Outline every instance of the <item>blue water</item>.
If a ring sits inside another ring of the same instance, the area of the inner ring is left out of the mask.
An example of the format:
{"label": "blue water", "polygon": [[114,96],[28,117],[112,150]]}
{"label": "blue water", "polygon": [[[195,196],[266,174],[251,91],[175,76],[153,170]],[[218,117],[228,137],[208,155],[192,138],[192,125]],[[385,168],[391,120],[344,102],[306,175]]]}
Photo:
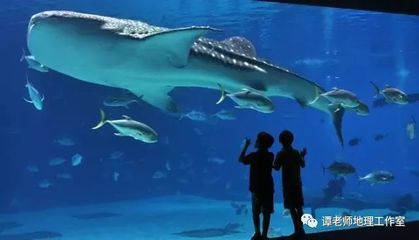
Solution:
{"label": "blue water", "polygon": [[[388,184],[370,186],[366,181],[359,184],[356,174],[348,178],[343,194],[360,193],[366,201],[386,203],[390,208],[401,194],[410,193],[418,200],[418,179],[406,169],[418,168],[418,139],[409,140],[404,129],[412,114],[419,119],[418,103],[400,106],[391,105],[380,108],[372,108],[374,92],[368,81],[375,81],[380,87],[389,84],[410,93],[418,93],[419,63],[419,36],[419,17],[265,3],[248,1],[159,1],[155,3],[135,1],[90,1],[85,3],[70,1],[12,1],[2,0],[0,13],[1,91],[0,141],[2,147],[0,153],[0,212],[9,212],[171,195],[179,193],[228,200],[248,200],[247,179],[248,169],[237,162],[243,137],[254,138],[259,131],[269,131],[276,137],[284,129],[291,129],[296,135],[295,147],[308,149],[307,165],[302,174],[306,199],[322,196],[322,189],[331,178],[329,174],[323,175],[322,166],[338,160],[352,163],[360,176],[376,170],[387,170],[394,174],[395,180]],[[116,17],[136,19],[155,25],[169,27],[181,27],[195,25],[208,25],[224,30],[209,36],[220,40],[232,36],[243,36],[253,42],[259,57],[286,68],[328,89],[336,86],[353,91],[371,107],[369,116],[359,116],[349,112],[344,117],[343,128],[345,147],[340,146],[329,115],[311,108],[302,108],[294,101],[282,98],[272,98],[277,109],[271,114],[263,114],[255,111],[234,109],[234,105],[229,99],[221,105],[215,104],[220,92],[202,89],[176,89],[171,95],[185,112],[196,110],[211,114],[223,109],[233,110],[237,117],[234,121],[212,120],[201,122],[171,117],[143,102],[138,105],[133,104],[130,109],[104,107],[102,103],[105,97],[120,94],[120,90],[87,83],[53,71],[42,73],[28,69],[26,64],[20,60],[22,48],[26,48],[27,23],[32,15],[41,11],[62,9]],[[125,114],[150,125],[159,133],[160,141],[155,144],[147,144],[128,138],[120,138],[113,135],[113,129],[108,125],[97,131],[89,129],[99,121],[99,108],[104,108],[112,120]],[[40,112],[22,99],[27,96],[25,74],[45,96],[44,109]],[[77,152],[84,157],[81,166],[72,167],[67,163],[53,168],[47,164],[54,156],[69,159]],[[55,141],[62,137],[68,137],[75,141],[75,146],[60,146]],[[275,173],[276,200],[280,202],[282,197],[278,173]],[[124,155],[112,165],[109,156],[116,151]],[[363,139],[358,146],[349,146],[347,142],[354,137]],[[44,179],[49,179],[53,185],[46,189],[37,186]],[[160,179],[151,178],[156,171],[167,172],[167,177]],[[71,180],[60,179],[55,176],[64,172],[73,175]],[[25,168],[29,165],[38,165],[39,173],[31,173]],[[374,134],[389,134],[381,141],[374,141]],[[222,164],[208,162],[213,157],[224,159]],[[271,151],[278,152],[280,145],[276,142]],[[114,171],[120,174],[118,181],[113,180]],[[189,168],[179,169],[180,164],[191,164]],[[172,170],[164,170],[168,161]],[[123,165],[123,161],[135,163]]]}

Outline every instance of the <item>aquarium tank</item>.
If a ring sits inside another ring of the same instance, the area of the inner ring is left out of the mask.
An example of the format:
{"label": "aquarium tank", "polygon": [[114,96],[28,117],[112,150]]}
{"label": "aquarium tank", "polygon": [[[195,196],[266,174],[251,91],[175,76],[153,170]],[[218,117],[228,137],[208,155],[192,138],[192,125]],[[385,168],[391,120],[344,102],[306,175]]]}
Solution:
{"label": "aquarium tank", "polygon": [[[409,232],[419,219],[419,143],[417,125],[419,118],[419,16],[396,13],[254,1],[221,0],[101,1],[38,0],[32,1],[2,0],[0,11],[1,86],[0,150],[0,239],[57,239],[61,240],[120,239],[228,239],[347,239],[321,237],[331,233],[359,234],[358,240],[372,228],[387,233],[397,232],[416,239],[418,235]],[[288,145],[291,132],[294,143]]]}

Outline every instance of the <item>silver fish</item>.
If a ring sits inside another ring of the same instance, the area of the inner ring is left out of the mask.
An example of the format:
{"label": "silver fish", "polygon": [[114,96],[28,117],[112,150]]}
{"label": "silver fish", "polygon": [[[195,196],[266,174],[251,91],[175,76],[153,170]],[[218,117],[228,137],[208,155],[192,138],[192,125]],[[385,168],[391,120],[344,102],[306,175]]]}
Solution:
{"label": "silver fish", "polygon": [[42,96],[41,95],[37,89],[29,82],[28,77],[27,78],[27,82],[25,86],[28,90],[28,95],[29,93],[30,100],[24,99],[27,102],[33,104],[36,109],[38,110],[42,110],[43,108],[43,102],[45,98],[46,97]]}
{"label": "silver fish", "polygon": [[220,99],[216,103],[219,104],[227,97],[231,99],[237,104],[236,108],[245,109],[251,109],[264,113],[272,113],[274,110],[274,106],[271,100],[261,94],[254,92],[251,91],[247,89],[244,89],[241,91],[233,93],[225,93],[224,88],[219,83],[219,86],[221,90],[221,95]]}
{"label": "silver fish", "polygon": [[105,114],[103,110],[101,110],[101,119],[99,123],[91,129],[97,129],[108,123],[118,131],[118,133],[114,133],[114,135],[119,136],[133,137],[135,140],[139,140],[148,143],[156,143],[158,140],[158,135],[152,128],[145,124],[134,120],[127,116],[123,114],[123,119],[115,120],[107,120]]}

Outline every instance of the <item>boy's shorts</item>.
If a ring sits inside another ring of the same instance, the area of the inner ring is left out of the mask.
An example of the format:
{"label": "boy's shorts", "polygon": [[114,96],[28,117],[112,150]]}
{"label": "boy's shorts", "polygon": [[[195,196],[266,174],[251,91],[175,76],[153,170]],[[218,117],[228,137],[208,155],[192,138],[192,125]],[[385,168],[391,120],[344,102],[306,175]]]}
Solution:
{"label": "boy's shorts", "polygon": [[262,196],[258,196],[254,193],[252,193],[252,210],[254,214],[258,214],[262,213],[267,214],[272,214],[274,211],[274,207],[273,194],[269,194]]}

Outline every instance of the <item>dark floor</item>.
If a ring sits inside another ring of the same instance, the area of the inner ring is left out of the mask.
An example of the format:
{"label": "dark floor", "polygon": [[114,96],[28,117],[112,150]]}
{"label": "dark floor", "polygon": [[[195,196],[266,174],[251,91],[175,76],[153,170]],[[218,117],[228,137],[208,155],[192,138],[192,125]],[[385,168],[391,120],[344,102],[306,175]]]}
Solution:
{"label": "dark floor", "polygon": [[[304,240],[419,240],[419,221],[407,223],[405,227],[367,227],[354,229],[325,232],[320,233],[308,234]],[[274,238],[273,240],[287,240],[292,238],[286,237],[282,237],[278,238]]]}

